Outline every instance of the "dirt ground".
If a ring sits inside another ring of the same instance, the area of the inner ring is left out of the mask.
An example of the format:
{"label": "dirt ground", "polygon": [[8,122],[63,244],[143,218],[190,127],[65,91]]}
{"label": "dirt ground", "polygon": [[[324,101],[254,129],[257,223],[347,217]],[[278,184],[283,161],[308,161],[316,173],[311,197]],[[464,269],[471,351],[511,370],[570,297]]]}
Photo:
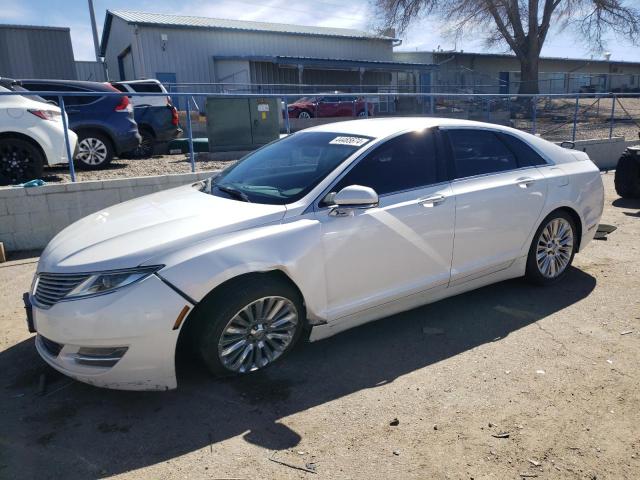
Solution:
{"label": "dirt ground", "polygon": [[[191,166],[188,156],[183,154],[175,155],[156,155],[147,159],[125,159],[115,158],[107,168],[99,170],[76,170],[76,181],[106,180],[135,177],[187,173],[191,172]],[[59,166],[45,167],[42,179],[48,183],[69,183],[71,179],[67,164]],[[209,160],[203,155],[196,154],[196,172],[221,170],[234,163],[236,160],[225,161]]]}
{"label": "dirt ground", "polygon": [[[179,390],[163,393],[144,393],[108,391],[81,384],[53,372],[38,358],[24,320],[20,294],[28,289],[38,260],[25,255],[0,266],[0,478],[243,479],[336,479],[340,478],[509,479],[638,479],[640,473],[640,202],[622,201],[614,193],[611,173],[605,175],[607,198],[603,222],[619,227],[607,241],[595,241],[576,257],[574,267],[564,282],[551,288],[533,287],[519,280],[505,282],[372,323],[318,343],[301,346],[280,365],[244,379],[215,380],[191,362],[180,365]],[[44,395],[38,395],[38,378],[44,372],[48,381]]]}

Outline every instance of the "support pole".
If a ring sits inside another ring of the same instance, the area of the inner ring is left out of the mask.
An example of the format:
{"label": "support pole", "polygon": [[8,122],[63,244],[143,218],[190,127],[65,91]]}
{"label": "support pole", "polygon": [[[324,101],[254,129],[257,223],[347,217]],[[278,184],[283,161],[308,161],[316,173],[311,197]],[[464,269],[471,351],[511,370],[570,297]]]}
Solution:
{"label": "support pole", "polygon": [[575,106],[574,110],[573,125],[572,137],[572,141],[575,142],[576,138],[577,120],[579,105],[579,97],[580,96],[576,95]]}
{"label": "support pole", "polygon": [[285,95],[285,97],[283,97],[284,106],[284,110],[285,122],[286,133],[289,134],[291,133],[290,122],[290,120],[288,108],[288,99]]}
{"label": "support pole", "polygon": [[187,96],[186,109],[187,125],[189,149],[189,156],[191,167],[191,171],[195,173],[195,162],[192,131],[191,115],[190,102]]}
{"label": "support pole", "polygon": [[75,168],[70,143],[68,131],[69,128],[67,118],[64,101],[63,97],[59,95],[58,100],[62,118],[64,135],[67,157],[69,164],[70,177],[72,182],[76,182]]}
{"label": "support pole", "polygon": [[612,137],[614,125],[615,108],[616,98],[614,94],[612,97],[611,115],[610,120],[609,139],[613,138]]}
{"label": "support pole", "polygon": [[533,96],[531,100],[532,100],[532,134],[534,135],[536,134],[537,124],[537,96]]}

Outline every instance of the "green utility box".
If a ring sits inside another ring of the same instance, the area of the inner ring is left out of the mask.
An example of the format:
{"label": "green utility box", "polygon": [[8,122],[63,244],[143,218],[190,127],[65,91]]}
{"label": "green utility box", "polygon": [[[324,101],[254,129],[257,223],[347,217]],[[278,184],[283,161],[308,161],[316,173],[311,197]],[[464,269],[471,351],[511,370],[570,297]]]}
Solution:
{"label": "green utility box", "polygon": [[230,97],[208,97],[206,103],[207,127],[207,133],[209,141],[209,151],[214,152],[236,150],[250,150],[259,147],[279,138],[279,118],[280,112],[278,98],[247,98],[228,96]]}

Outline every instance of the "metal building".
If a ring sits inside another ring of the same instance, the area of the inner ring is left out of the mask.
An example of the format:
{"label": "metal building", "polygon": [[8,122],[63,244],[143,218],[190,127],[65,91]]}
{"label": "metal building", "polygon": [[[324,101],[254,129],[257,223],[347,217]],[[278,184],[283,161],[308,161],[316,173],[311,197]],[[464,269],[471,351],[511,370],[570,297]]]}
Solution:
{"label": "metal building", "polygon": [[[520,63],[514,55],[505,54],[478,53],[458,51],[395,51],[394,58],[399,61],[432,63],[439,66],[433,77],[434,90],[441,92],[466,93],[517,93],[520,86]],[[541,57],[539,64],[538,86],[541,94],[609,92],[640,92],[640,62],[633,62],[610,59],[584,59],[549,57]]]}
{"label": "metal building", "polygon": [[0,25],[0,76],[14,78],[43,78],[76,79],[76,72],[69,28],[14,25]]}
{"label": "metal building", "polygon": [[[381,34],[349,29],[305,26],[262,22],[228,20],[200,17],[169,15],[118,10],[107,11],[101,42],[101,54],[105,57],[110,79],[117,80],[144,78],[156,78],[166,83],[206,83],[229,84],[223,87],[228,90],[241,89],[244,84],[255,90],[274,92],[277,84],[344,86],[343,91],[356,91],[364,86],[374,86],[380,90],[398,84],[400,78],[407,75],[418,76],[432,67],[419,62],[407,62],[394,60],[393,48],[400,43],[392,32]],[[195,91],[198,86],[190,86],[188,90]]]}

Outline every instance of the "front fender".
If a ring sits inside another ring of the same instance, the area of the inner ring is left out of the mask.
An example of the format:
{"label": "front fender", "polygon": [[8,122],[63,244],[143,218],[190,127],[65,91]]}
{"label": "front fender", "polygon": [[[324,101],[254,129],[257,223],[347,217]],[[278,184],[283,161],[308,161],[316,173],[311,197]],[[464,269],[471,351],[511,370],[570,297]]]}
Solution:
{"label": "front fender", "polygon": [[226,281],[243,274],[279,270],[286,274],[296,285],[302,294],[309,319],[314,323],[322,323],[326,320],[327,298],[323,254],[320,242],[320,222],[310,218],[299,217],[289,222],[264,226],[223,235],[203,241],[159,258],[150,259],[147,263],[160,262],[167,266],[161,270],[162,277],[197,302],[201,301],[207,294]]}

